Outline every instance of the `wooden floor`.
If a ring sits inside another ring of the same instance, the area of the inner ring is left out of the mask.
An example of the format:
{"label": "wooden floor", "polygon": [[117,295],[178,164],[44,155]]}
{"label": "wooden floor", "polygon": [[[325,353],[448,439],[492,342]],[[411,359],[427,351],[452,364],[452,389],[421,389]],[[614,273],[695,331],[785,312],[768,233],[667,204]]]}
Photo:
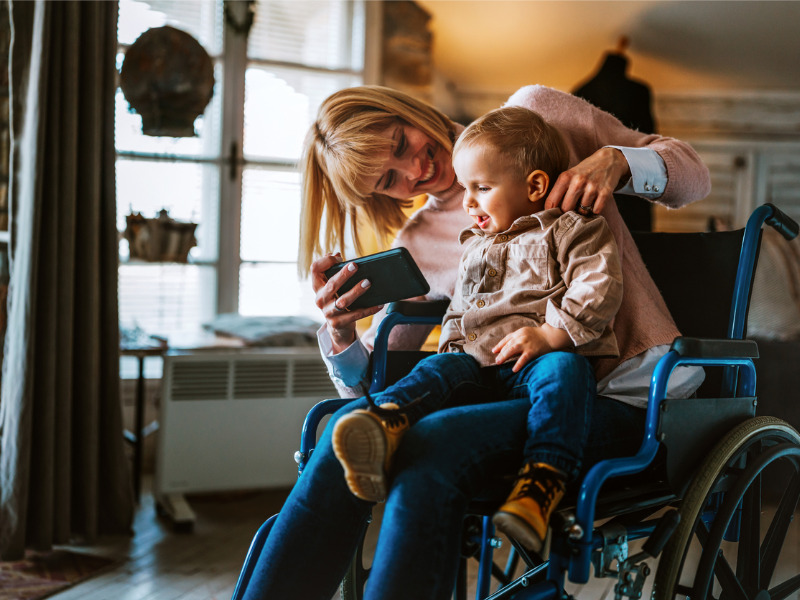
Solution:
{"label": "wooden floor", "polygon": [[262,522],[280,509],[288,490],[191,496],[189,504],[198,516],[192,533],[174,532],[170,522],[157,516],[153,499],[146,477],[144,491],[135,519],[133,537],[104,539],[101,544],[88,547],[66,547],[72,550],[113,557],[120,562],[110,570],[52,597],[59,600],[229,600],[252,537]]}
{"label": "wooden floor", "polygon": [[[266,517],[278,511],[288,490],[194,496],[190,498],[191,507],[198,516],[193,533],[176,533],[168,521],[157,517],[152,496],[149,492],[149,482],[146,477],[143,497],[135,518],[133,537],[107,539],[90,547],[65,547],[72,550],[116,558],[119,562],[107,571],[52,597],[58,600],[229,600],[252,536]],[[615,579],[593,579],[586,586],[568,585],[566,590],[580,599],[613,600]],[[792,574],[800,572],[800,520],[797,515],[784,546],[781,563],[788,566]],[[367,542],[367,550],[373,547],[381,516],[378,508]],[[654,575],[650,574],[642,597],[648,597]],[[470,576],[470,598],[474,598],[474,571]],[[507,551],[507,541],[499,551],[500,559]],[[638,549],[635,541],[630,548],[631,555]],[[654,574],[657,565],[650,561],[651,570]]]}

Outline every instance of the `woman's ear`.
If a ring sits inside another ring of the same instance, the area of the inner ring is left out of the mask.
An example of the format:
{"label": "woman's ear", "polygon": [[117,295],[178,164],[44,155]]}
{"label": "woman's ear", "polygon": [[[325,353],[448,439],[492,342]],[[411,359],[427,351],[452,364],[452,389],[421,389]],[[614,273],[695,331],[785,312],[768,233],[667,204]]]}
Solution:
{"label": "woman's ear", "polygon": [[549,176],[543,170],[535,170],[529,174],[526,180],[528,189],[528,197],[531,202],[536,202],[546,197],[549,186]]}

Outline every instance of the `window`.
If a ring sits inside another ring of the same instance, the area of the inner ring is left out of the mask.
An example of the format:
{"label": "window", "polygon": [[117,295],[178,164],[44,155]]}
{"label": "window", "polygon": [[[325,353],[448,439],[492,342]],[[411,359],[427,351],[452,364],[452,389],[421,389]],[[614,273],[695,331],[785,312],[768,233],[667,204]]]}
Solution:
{"label": "window", "polygon": [[[117,90],[116,118],[118,230],[125,230],[126,216],[133,212],[152,219],[164,208],[174,219],[198,223],[195,247],[190,251],[188,263],[153,263],[131,259],[126,241],[120,244],[119,294],[121,323],[164,336],[198,329],[217,314],[235,312],[247,315],[318,315],[308,281],[298,280],[296,266],[300,203],[300,180],[296,165],[305,133],[323,99],[338,89],[364,83],[365,0],[271,0],[223,2],[219,0],[120,0],[118,68],[123,63],[125,50],[148,28],[170,25],[191,34],[208,52],[215,64],[215,88],[211,102],[195,123],[196,138],[151,137],[141,134],[141,117],[131,112],[121,90]],[[245,36],[251,12],[255,19]]]}

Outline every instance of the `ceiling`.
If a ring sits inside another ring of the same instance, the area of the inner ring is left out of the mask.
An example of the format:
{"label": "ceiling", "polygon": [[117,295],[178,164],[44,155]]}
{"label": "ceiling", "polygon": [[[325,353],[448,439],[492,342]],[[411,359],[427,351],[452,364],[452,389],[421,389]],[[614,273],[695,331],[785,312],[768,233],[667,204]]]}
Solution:
{"label": "ceiling", "polygon": [[439,73],[461,90],[509,91],[528,83],[540,83],[568,91],[595,70],[603,53],[614,48],[622,35],[629,38],[630,75],[647,81],[657,91],[718,90],[777,90],[800,91],[800,2],[754,0],[676,1],[416,0],[431,16],[430,28],[434,38],[434,63]]}

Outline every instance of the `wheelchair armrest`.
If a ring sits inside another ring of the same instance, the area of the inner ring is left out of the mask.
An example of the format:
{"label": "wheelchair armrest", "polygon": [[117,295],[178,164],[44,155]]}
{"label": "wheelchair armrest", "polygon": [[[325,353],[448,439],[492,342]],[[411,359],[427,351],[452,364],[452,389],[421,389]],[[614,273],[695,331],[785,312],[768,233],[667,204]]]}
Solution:
{"label": "wheelchair armrest", "polygon": [[391,303],[387,310],[387,314],[398,313],[410,317],[427,317],[444,316],[446,310],[449,305],[449,300],[435,300],[431,301],[399,301]]}
{"label": "wheelchair armrest", "polygon": [[706,358],[759,358],[757,343],[751,340],[709,339],[679,337],[672,342],[671,349],[683,357]]}

